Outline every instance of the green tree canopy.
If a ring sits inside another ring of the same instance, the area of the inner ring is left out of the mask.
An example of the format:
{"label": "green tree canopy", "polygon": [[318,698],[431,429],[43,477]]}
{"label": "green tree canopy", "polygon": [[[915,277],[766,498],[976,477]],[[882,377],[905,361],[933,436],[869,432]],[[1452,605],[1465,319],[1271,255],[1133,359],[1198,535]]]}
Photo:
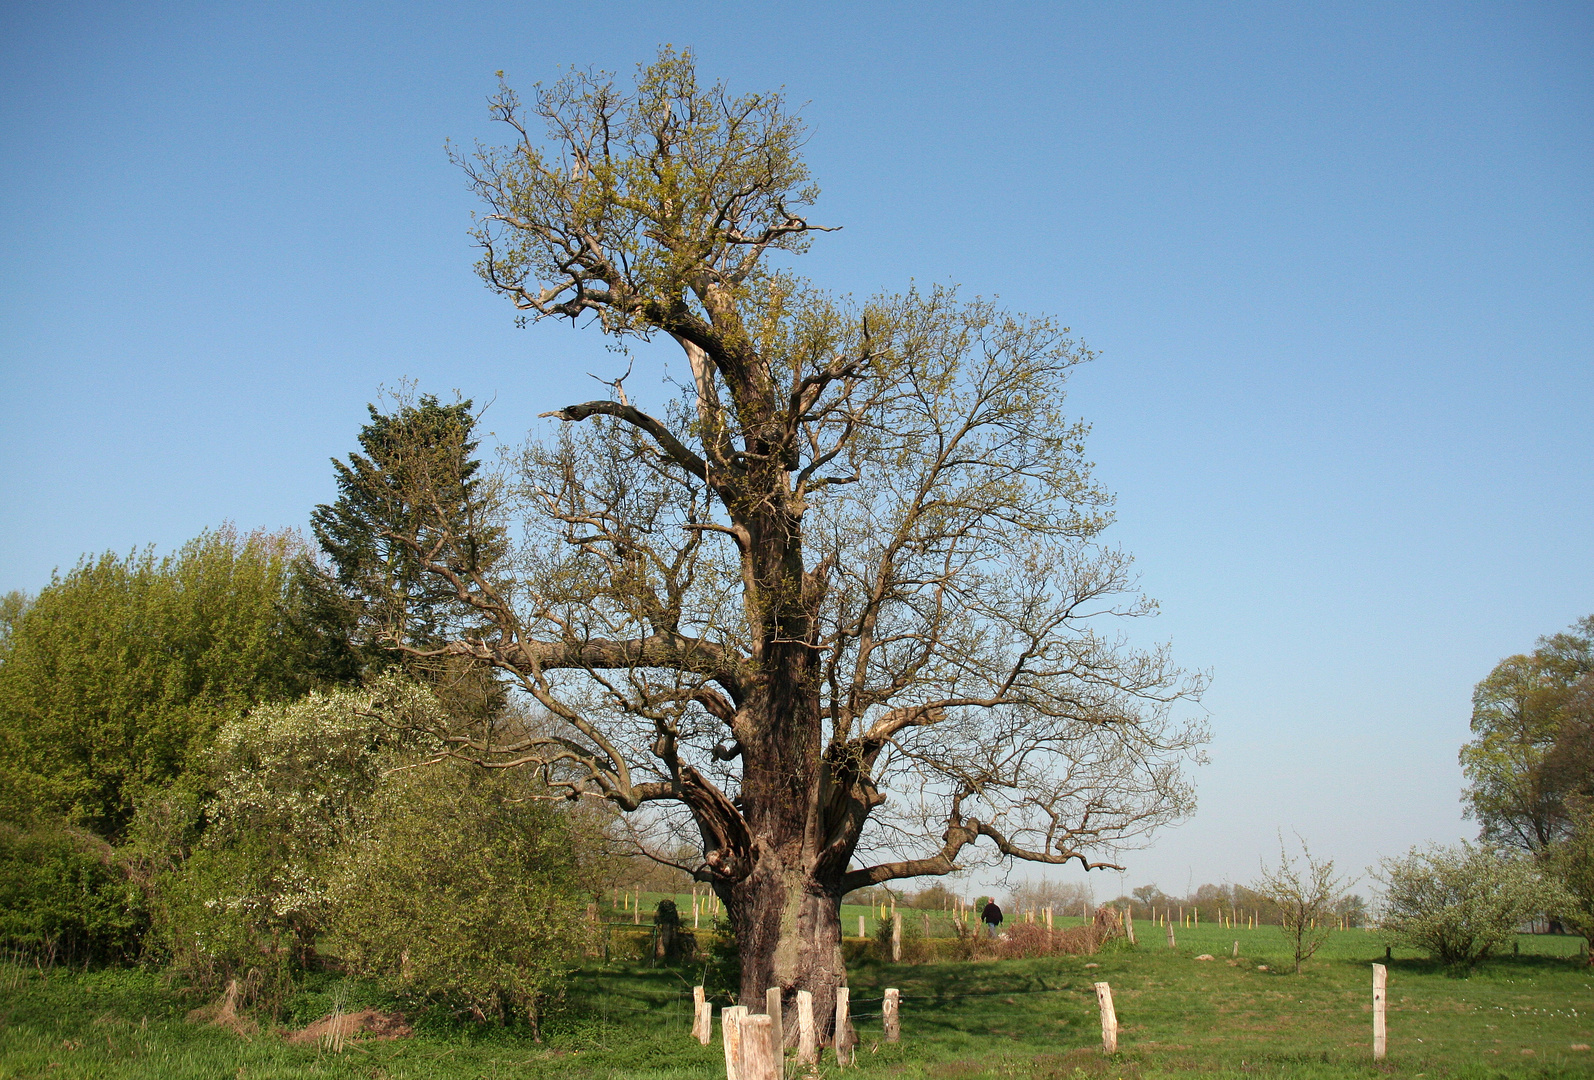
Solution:
{"label": "green tree canopy", "polygon": [[303,548],[291,532],[241,534],[229,526],[202,534],[171,555],[157,557],[153,551],[86,558],[8,616],[8,630],[0,647],[0,736],[6,753],[0,777],[0,812],[16,821],[36,815],[61,817],[113,840],[121,838],[141,797],[185,774],[220,722],[257,702],[290,698],[305,691],[301,642],[289,627],[289,563]]}
{"label": "green tree canopy", "polygon": [[1594,966],[1594,804],[1585,799],[1573,799],[1570,806],[1570,826],[1566,834],[1549,847],[1547,863],[1549,870],[1565,890],[1565,901],[1556,913],[1563,924],[1573,932],[1582,935],[1589,943],[1589,963]]}
{"label": "green tree canopy", "polygon": [[1569,829],[1568,799],[1594,796],[1594,616],[1589,615],[1565,632],[1541,638],[1533,653],[1504,658],[1474,690],[1471,727],[1474,737],[1460,750],[1460,761],[1468,783],[1463,795],[1468,815],[1480,822],[1482,840],[1540,854]]}

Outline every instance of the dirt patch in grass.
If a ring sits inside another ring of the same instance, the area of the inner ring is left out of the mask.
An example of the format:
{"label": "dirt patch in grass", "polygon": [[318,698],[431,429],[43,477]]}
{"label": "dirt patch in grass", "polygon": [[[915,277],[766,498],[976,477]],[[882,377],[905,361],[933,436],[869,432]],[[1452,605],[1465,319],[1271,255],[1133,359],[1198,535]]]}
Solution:
{"label": "dirt patch in grass", "polygon": [[286,1041],[291,1044],[302,1045],[326,1041],[338,1041],[365,1038],[388,1040],[411,1037],[414,1031],[401,1014],[380,1012],[371,1008],[352,1013],[333,1013],[319,1019],[304,1028],[289,1035]]}

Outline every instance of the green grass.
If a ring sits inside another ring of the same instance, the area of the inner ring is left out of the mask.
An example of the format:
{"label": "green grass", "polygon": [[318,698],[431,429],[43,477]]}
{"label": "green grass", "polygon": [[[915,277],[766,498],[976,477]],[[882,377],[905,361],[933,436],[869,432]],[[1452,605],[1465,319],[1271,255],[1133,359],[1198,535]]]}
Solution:
{"label": "green grass", "polygon": [[[1206,927],[1180,931],[1177,951],[1145,932],[1137,949],[1108,950],[1097,956],[891,967],[859,962],[849,973],[861,1039],[856,1077],[943,1080],[1021,1077],[1074,1080],[1204,1077],[1517,1078],[1594,1075],[1594,1052],[1573,1051],[1572,1044],[1594,1044],[1594,975],[1577,961],[1577,939],[1524,936],[1521,956],[1489,961],[1467,978],[1456,978],[1397,951],[1390,967],[1390,1054],[1382,1067],[1370,1062],[1370,961],[1383,959],[1383,945],[1373,933],[1337,932],[1301,977],[1288,973],[1288,957],[1278,930],[1232,931]],[[542,1045],[523,1031],[479,1029],[423,1017],[414,1039],[348,1046],[343,1053],[287,1045],[271,1030],[247,1038],[183,1019],[195,1002],[147,971],[46,972],[0,966],[0,1078],[336,1078],[596,1077],[644,1080],[723,1076],[722,1050],[689,1039],[691,973],[618,964],[593,964],[571,978],[569,1008],[548,1023]],[[1092,982],[1111,983],[1122,1028],[1119,1055],[1103,1058]],[[890,1047],[879,1042],[879,999],[887,985],[902,990],[905,1042]],[[325,976],[288,1003],[296,1024],[324,1013],[339,987]],[[350,1008],[385,1003],[378,991],[344,986]],[[828,1079],[839,1074],[829,1056],[819,1073]],[[1241,960],[1227,962],[1235,939],[1241,942]]]}

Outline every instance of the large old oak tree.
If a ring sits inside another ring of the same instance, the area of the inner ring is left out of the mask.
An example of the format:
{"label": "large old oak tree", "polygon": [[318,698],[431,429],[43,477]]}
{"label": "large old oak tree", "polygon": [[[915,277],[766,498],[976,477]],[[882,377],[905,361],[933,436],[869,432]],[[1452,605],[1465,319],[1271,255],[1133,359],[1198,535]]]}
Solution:
{"label": "large old oak tree", "polygon": [[[1198,756],[1205,731],[1168,713],[1200,688],[1160,650],[1133,650],[1100,622],[1153,610],[1134,590],[1127,556],[1100,543],[1110,499],[1090,478],[1081,423],[1063,414],[1066,376],[1090,355],[1051,320],[1023,318],[938,288],[854,303],[827,294],[787,269],[820,229],[804,217],[816,195],[800,153],[805,132],[777,94],[739,96],[698,83],[691,55],[665,51],[624,91],[609,76],[581,72],[538,90],[529,107],[502,85],[491,106],[514,140],[456,156],[487,208],[477,224],[481,277],[531,319],[565,318],[625,341],[674,339],[690,374],[665,406],[644,412],[615,380],[608,398],[558,408],[559,425],[489,480],[448,474],[466,455],[439,452],[374,480],[404,508],[388,538],[453,591],[461,611],[451,639],[430,648],[395,633],[392,644],[418,656],[476,662],[504,672],[547,712],[540,725],[479,723],[446,733],[455,754],[490,766],[539,768],[553,792],[605,800],[632,816],[701,840],[684,863],[678,846],[658,849],[720,894],[740,943],[743,1000],[760,1000],[765,987],[811,991],[824,1017],[844,976],[839,903],[850,889],[956,870],[980,859],[1105,867],[1104,857],[1193,806],[1183,766]],[[482,558],[482,528],[502,557]]]}

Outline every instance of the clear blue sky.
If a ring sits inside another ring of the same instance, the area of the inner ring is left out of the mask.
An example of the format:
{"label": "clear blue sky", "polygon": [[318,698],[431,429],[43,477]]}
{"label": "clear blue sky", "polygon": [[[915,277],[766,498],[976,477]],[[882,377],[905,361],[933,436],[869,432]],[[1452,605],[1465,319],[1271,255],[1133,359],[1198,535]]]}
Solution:
{"label": "clear blue sky", "polygon": [[1281,827],[1354,869],[1415,842],[1471,835],[1456,802],[1471,686],[1498,659],[1594,610],[1591,411],[1594,8],[1580,4],[427,4],[8,4],[0,15],[0,404],[0,589],[36,589],[87,551],[175,545],[209,525],[298,526],[332,493],[329,457],[347,452],[376,387],[413,377],[423,389],[495,401],[485,426],[517,442],[540,411],[587,398],[614,362],[590,336],[549,326],[522,331],[470,272],[469,194],[442,145],[492,136],[484,102],[500,67],[521,88],[569,63],[628,71],[665,41],[696,49],[702,71],[746,90],[784,85],[812,122],[809,158],[824,191],[815,220],[844,225],[804,261],[817,280],[856,294],[938,280],[1063,318],[1102,353],[1075,381],[1073,406],[1094,424],[1093,458],[1120,500],[1116,540],[1134,553],[1164,616],[1133,633],[1171,639],[1182,662],[1214,674],[1205,708],[1216,732],[1197,819],[1132,858],[1125,884],[1247,880]]}

